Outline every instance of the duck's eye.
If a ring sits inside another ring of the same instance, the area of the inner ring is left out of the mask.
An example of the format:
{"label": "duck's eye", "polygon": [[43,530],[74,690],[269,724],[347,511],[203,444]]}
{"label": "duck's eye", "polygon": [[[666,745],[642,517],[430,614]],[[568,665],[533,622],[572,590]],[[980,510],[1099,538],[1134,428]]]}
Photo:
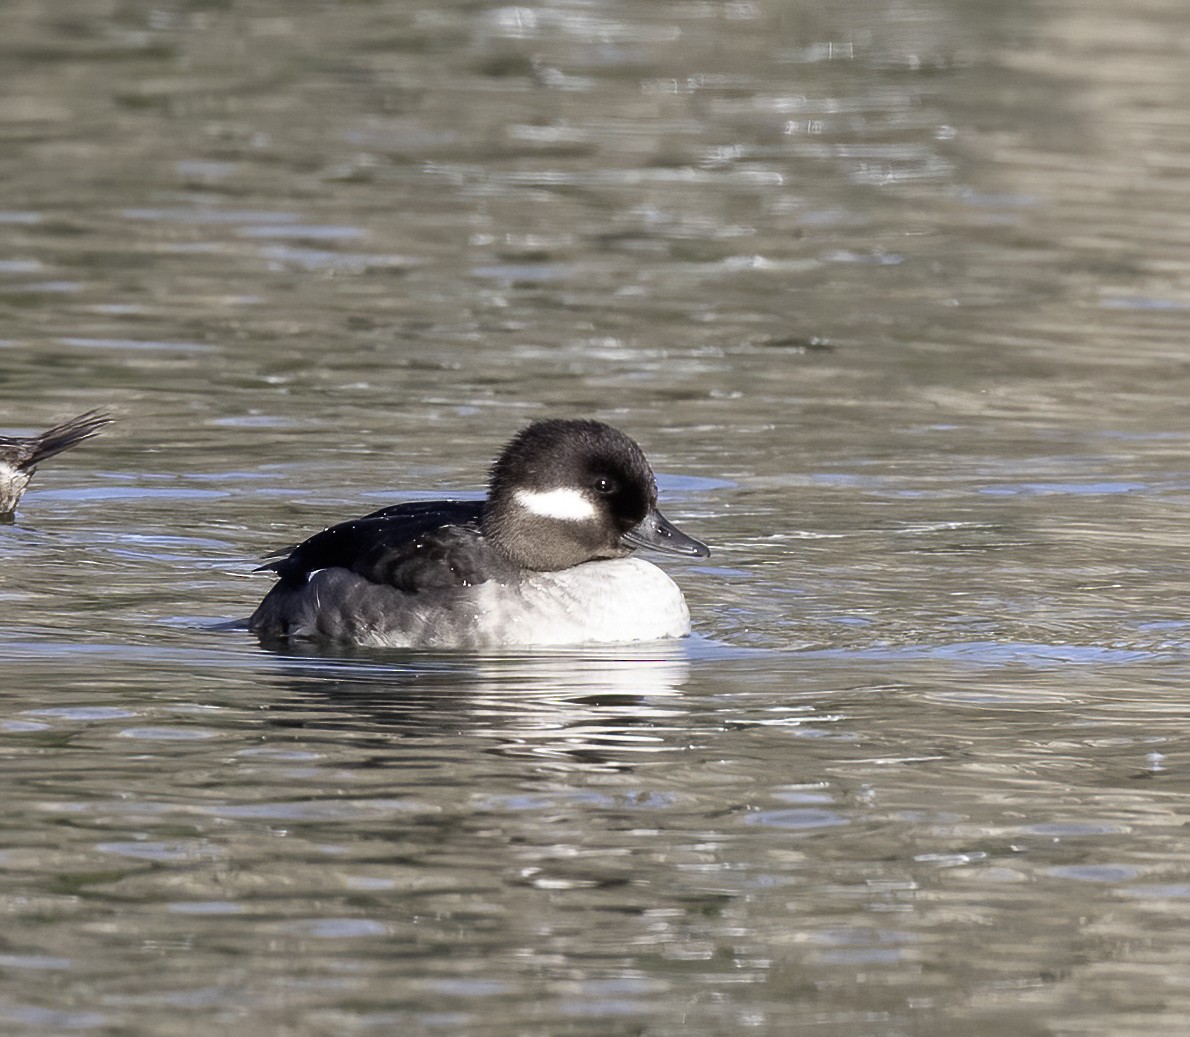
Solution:
{"label": "duck's eye", "polygon": [[595,479],[593,486],[596,492],[605,496],[613,494],[617,488],[616,483],[611,479],[607,477],[599,477]]}

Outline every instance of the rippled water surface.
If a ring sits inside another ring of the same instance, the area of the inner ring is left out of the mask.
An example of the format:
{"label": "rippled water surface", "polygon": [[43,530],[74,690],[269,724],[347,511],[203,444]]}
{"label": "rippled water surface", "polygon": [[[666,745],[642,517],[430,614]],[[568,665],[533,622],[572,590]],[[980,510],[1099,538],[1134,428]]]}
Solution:
{"label": "rippled water surface", "polygon": [[[0,845],[0,1031],[21,1035],[250,1034],[712,1035],[1113,1037],[1185,1033],[1190,1012],[1188,534],[1190,514],[1190,143],[1189,10],[1176,0],[595,2],[516,7],[467,2],[171,3],[18,0],[5,10],[0,62],[0,433],[31,431],[97,405],[120,419],[104,436],[43,465],[14,522],[0,527],[5,835]],[[548,414],[600,416],[637,436],[657,465],[666,512],[715,549],[709,561],[666,563],[688,594],[698,634],[682,644],[491,656],[268,652],[236,628],[270,584],[252,571],[262,556],[325,525],[399,499],[478,490],[493,450],[527,419]]]}

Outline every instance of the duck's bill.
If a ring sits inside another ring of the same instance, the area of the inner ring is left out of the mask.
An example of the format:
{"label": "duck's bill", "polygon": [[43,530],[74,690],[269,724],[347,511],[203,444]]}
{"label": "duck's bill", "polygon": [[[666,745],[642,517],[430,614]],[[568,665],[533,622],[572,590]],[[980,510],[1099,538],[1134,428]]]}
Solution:
{"label": "duck's bill", "polygon": [[661,514],[658,510],[654,509],[634,528],[622,535],[622,542],[633,548],[646,548],[671,554],[701,557],[707,557],[711,554],[708,546],[684,533]]}

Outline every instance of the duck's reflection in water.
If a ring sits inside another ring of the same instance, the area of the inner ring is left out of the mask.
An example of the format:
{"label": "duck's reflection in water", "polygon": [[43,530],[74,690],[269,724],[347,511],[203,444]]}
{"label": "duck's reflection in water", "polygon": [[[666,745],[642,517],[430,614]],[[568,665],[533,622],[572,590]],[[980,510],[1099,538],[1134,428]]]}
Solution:
{"label": "duck's reflection in water", "polygon": [[465,738],[500,754],[522,754],[605,767],[630,766],[633,755],[682,748],[686,739],[676,736],[689,707],[682,689],[689,677],[689,651],[685,642],[657,642],[645,644],[484,655],[366,652],[314,647],[274,652],[282,663],[281,677],[292,694],[277,704],[270,721],[274,725],[350,729],[358,736],[376,735],[390,745],[393,738]]}

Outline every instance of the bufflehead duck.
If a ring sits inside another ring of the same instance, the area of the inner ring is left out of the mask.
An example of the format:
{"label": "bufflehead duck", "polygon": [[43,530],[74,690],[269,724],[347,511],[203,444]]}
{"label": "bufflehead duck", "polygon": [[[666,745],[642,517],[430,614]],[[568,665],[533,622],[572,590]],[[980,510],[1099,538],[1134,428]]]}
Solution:
{"label": "bufflehead duck", "polygon": [[109,415],[96,410],[92,410],[53,427],[37,435],[29,437],[0,437],[0,519],[7,519],[12,515],[39,463],[58,454],[99,433],[114,420]]}
{"label": "bufflehead duck", "polygon": [[640,546],[680,555],[707,557],[709,548],[675,528],[657,509],[654,474],[640,447],[625,434],[599,421],[550,419],[533,422],[514,437],[492,465],[486,501],[426,501],[398,504],[323,530],[264,568],[280,577],[249,620],[249,628],[263,640],[301,639],[380,647],[443,649],[640,641],[686,636],[690,631],[689,611],[679,588],[661,569],[630,554]]}

